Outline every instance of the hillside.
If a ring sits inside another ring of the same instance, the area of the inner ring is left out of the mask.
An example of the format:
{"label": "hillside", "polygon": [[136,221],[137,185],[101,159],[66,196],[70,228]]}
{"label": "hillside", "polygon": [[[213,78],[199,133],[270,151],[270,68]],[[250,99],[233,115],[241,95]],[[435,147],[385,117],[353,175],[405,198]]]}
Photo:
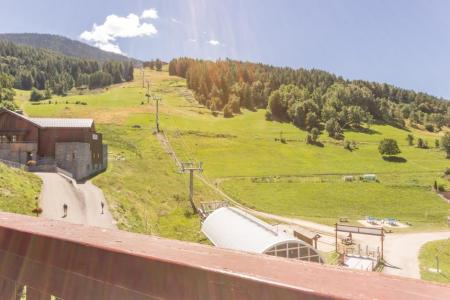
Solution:
{"label": "hillside", "polygon": [[135,63],[139,63],[141,61],[111,52],[104,51],[100,49],[75,40],[70,39],[62,36],[49,34],[29,33],[0,33],[0,39],[7,40],[19,44],[26,45],[37,48],[53,50],[54,51],[62,54],[68,56],[76,57],[88,60],[105,61],[113,60],[118,61],[129,61],[130,59]]}
{"label": "hillside", "polygon": [[228,60],[209,61],[186,58],[178,58],[171,61],[169,65],[169,74],[186,78],[188,88],[194,91],[196,100],[207,107],[212,111],[229,118],[240,113],[242,107],[251,110],[266,108],[265,118],[271,120],[289,122],[302,129],[313,131],[325,130],[329,136],[338,139],[343,139],[343,129],[361,129],[361,123],[382,123],[404,128],[407,120],[413,125],[424,126],[430,131],[439,130],[444,126],[450,126],[449,101],[424,93],[403,89],[389,84],[359,80],[348,80],[326,71],[275,67],[268,65]]}
{"label": "hillside", "polygon": [[[344,141],[335,139],[322,132],[318,138],[323,147],[305,144],[308,132],[290,123],[265,120],[265,109],[248,110],[242,109],[241,113],[230,119],[220,117],[195,101],[184,79],[161,72],[146,70],[146,79],[152,82],[151,91],[161,95],[160,114],[161,126],[182,161],[202,161],[204,165],[204,178],[243,204],[259,210],[281,215],[297,217],[325,224],[334,224],[339,217],[346,216],[354,225],[366,216],[381,218],[395,218],[413,225],[408,230],[425,230],[445,227],[450,208],[431,188],[435,180],[445,188],[450,188],[450,184],[443,171],[450,166],[444,151],[433,146],[447,129],[443,127],[441,132],[432,132],[406,125],[403,129],[386,124],[360,124],[364,130],[344,129],[344,137],[355,142],[356,148],[351,151],[344,148]],[[107,172],[93,179],[104,191],[120,227],[129,230],[194,241],[205,240],[199,232],[199,218],[192,214],[187,198],[188,186],[188,175],[179,173],[175,165],[152,133],[155,120],[155,105],[146,101],[140,72],[135,70],[134,81],[115,86],[107,90],[86,95],[71,95],[63,99],[55,98],[58,104],[41,101],[39,106],[23,100],[22,104],[29,116],[91,117],[95,119],[99,131],[103,133],[110,150],[110,164]],[[399,162],[386,161],[378,152],[378,142],[384,138],[396,138],[401,151]],[[196,179],[195,188],[195,202],[220,200],[223,198]],[[359,174],[377,173],[379,182],[344,182],[341,176]],[[426,149],[418,148],[416,143],[409,145],[406,138],[408,134],[426,141],[430,147]],[[85,101],[87,105],[76,105],[77,101]],[[280,142],[280,134],[286,142]]]}
{"label": "hillside", "polygon": [[[1,94],[1,89],[5,88],[10,89],[11,85],[17,89],[29,90],[35,88],[39,90],[46,90],[45,94],[33,98],[38,101],[41,98],[51,98],[51,94],[65,95],[74,87],[81,89],[94,89],[125,81],[129,81],[133,79],[133,65],[131,61],[109,61],[101,63],[94,60],[89,60],[63,55],[54,51],[16,44],[12,42],[0,39],[0,98],[4,98]],[[11,99],[11,93],[8,93],[7,101]]]}
{"label": "hillside", "polygon": [[36,208],[37,201],[37,197],[39,197],[42,182],[36,175],[16,169],[9,168],[2,163],[0,163],[0,211],[4,211],[23,214],[32,215],[32,210]]}

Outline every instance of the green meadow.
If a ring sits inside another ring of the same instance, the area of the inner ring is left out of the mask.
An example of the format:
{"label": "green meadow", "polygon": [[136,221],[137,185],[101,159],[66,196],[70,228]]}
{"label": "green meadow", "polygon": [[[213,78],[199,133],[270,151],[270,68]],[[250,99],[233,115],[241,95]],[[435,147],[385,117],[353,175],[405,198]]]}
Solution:
{"label": "green meadow", "polygon": [[[450,188],[449,181],[442,176],[445,168],[450,166],[450,160],[446,160],[444,152],[433,146],[439,135],[412,128],[406,130],[378,124],[359,132],[345,131],[345,138],[357,142],[357,150],[344,150],[342,141],[334,140],[323,134],[319,137],[324,147],[305,145],[306,133],[291,124],[265,121],[265,111],[245,111],[231,119],[215,116],[208,110],[195,102],[183,79],[172,77],[166,73],[147,70],[145,80],[151,80],[151,90],[162,96],[160,122],[180,160],[204,162],[204,176],[239,202],[256,209],[282,215],[298,217],[332,225],[338,217],[346,216],[353,222],[366,216],[395,218],[412,224],[410,231],[444,227],[450,206],[430,190],[435,180]],[[90,117],[94,119],[110,150],[110,169],[93,179],[104,191],[122,228],[140,232],[147,232],[175,238],[198,241],[204,239],[199,230],[199,218],[191,214],[187,200],[187,176],[179,173],[173,162],[160,146],[152,132],[155,120],[155,105],[146,101],[140,72],[135,71],[135,81],[92,92],[78,92],[65,97],[54,97],[51,102],[29,103],[26,93],[18,91],[17,100],[30,116]],[[378,141],[388,137],[396,139],[401,150],[401,162],[384,161],[378,152]],[[220,200],[220,196],[196,181],[196,202]],[[357,182],[343,182],[342,176],[366,174],[376,173],[380,182],[367,183]],[[429,150],[408,146],[406,139],[407,133],[425,139],[430,146]],[[286,139],[286,144],[276,141],[280,136]]]}
{"label": "green meadow", "polygon": [[40,192],[42,183],[40,178],[33,174],[17,169],[10,168],[1,163],[0,164],[0,211],[3,211],[21,214],[32,215],[32,211],[37,207],[37,202]]}
{"label": "green meadow", "polygon": [[[426,280],[439,282],[446,283],[450,283],[450,240],[439,240],[427,243],[422,247],[419,256],[421,279]],[[439,259],[439,273],[430,271],[430,269],[437,269],[437,264],[436,257],[440,258]]]}

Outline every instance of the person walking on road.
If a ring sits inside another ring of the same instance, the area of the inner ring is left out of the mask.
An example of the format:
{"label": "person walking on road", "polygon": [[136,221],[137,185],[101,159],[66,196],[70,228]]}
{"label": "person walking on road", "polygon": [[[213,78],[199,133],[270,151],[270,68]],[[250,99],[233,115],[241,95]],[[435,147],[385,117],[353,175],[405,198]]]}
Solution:
{"label": "person walking on road", "polygon": [[63,205],[64,217],[63,215],[64,218],[68,216],[67,215],[68,206],[65,202]]}
{"label": "person walking on road", "polygon": [[101,214],[104,214],[104,203],[105,202],[101,201]]}

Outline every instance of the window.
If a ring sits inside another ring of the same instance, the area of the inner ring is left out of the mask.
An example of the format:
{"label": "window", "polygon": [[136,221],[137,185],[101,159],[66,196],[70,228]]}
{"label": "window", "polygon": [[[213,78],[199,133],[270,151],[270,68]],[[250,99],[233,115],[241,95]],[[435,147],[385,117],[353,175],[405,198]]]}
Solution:
{"label": "window", "polygon": [[92,134],[92,139],[94,140],[98,140],[98,135],[96,134]]}
{"label": "window", "polygon": [[16,135],[12,135],[11,141],[13,142],[11,143],[15,143],[17,140]]}

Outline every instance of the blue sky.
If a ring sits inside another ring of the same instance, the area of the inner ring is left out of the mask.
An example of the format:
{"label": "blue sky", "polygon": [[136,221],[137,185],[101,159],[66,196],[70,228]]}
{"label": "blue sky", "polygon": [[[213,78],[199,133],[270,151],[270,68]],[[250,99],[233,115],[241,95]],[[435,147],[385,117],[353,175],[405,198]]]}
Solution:
{"label": "blue sky", "polygon": [[60,34],[75,39],[85,38],[85,42],[141,59],[158,58],[169,60],[174,57],[185,56],[212,59],[227,57],[282,66],[313,68],[323,69],[351,79],[364,79],[390,83],[450,99],[450,1],[422,0],[369,1],[355,0],[312,0],[308,1],[294,0],[235,0],[176,0],[157,1],[129,0],[88,0],[66,1],[60,0],[22,1],[0,0],[0,32],[34,32]]}

